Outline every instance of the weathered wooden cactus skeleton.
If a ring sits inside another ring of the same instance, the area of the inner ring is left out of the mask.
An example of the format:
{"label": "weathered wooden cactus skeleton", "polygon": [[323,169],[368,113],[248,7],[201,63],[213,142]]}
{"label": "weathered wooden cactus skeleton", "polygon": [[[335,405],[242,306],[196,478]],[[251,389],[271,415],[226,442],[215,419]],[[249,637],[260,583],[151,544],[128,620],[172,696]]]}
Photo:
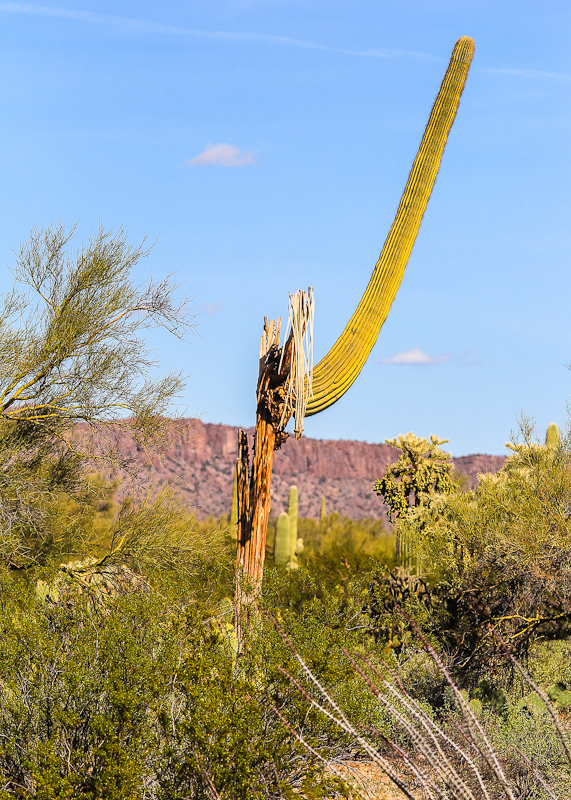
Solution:
{"label": "weathered wooden cactus skeleton", "polygon": [[[474,41],[463,36],[456,44],[429,119],[394,220],[367,288],[348,324],[327,355],[312,369],[306,354],[300,352],[300,339],[311,334],[312,314],[311,293],[296,296],[303,307],[284,344],[280,346],[280,321],[264,320],[257,391],[257,406],[252,465],[250,469],[246,433],[239,430],[237,473],[238,477],[238,514],[236,582],[236,605],[238,618],[243,606],[257,595],[261,586],[270,503],[271,476],[274,450],[279,449],[287,437],[285,427],[293,413],[296,417],[296,436],[301,435],[304,415],[311,416],[331,406],[348,390],[362,369],[375,343],[399,287],[435,181],[446,142],[455,116],[474,52]],[[297,402],[295,410],[291,401],[292,395]]]}

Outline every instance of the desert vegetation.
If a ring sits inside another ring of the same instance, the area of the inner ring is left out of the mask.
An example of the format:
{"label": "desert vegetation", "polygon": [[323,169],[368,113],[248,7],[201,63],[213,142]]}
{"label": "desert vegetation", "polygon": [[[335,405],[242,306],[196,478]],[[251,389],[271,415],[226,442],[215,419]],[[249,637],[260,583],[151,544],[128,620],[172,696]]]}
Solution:
{"label": "desert vegetation", "polygon": [[[394,524],[404,548],[397,559],[395,533],[378,521],[353,521],[333,513],[316,520],[297,519],[297,540],[304,539],[293,569],[290,543],[286,558],[268,559],[257,615],[237,639],[232,600],[236,547],[230,519],[198,521],[163,497],[141,504],[114,504],[112,486],[104,503],[69,495],[58,486],[50,524],[67,532],[28,554],[26,564],[15,565],[13,551],[3,554],[0,588],[2,610],[0,761],[3,797],[168,798],[378,797],[359,769],[368,762],[392,777],[398,797],[568,797],[571,693],[566,517],[571,491],[568,436],[554,446],[533,441],[527,425],[502,473],[482,478],[478,489],[466,491],[449,470],[440,444],[407,434],[394,473],[410,477]],[[390,478],[376,484],[390,506]],[[130,544],[113,557],[119,530]],[[434,482],[434,463],[446,480]],[[279,519],[274,520],[274,542],[278,538]],[[185,548],[178,547],[183,527]]]}
{"label": "desert vegetation", "polygon": [[[321,412],[350,388],[368,356],[399,285],[434,182],[473,53],[473,42],[465,36],[457,43],[392,228],[364,298],[330,353],[313,370],[311,359],[312,292],[290,298],[290,334],[281,345],[279,323],[266,319],[261,347],[253,459],[250,465],[246,433],[239,431],[234,500],[227,518],[199,521],[172,487],[142,486],[120,437],[130,437],[141,451],[159,457],[177,437],[192,434],[171,417],[171,405],[183,385],[179,374],[158,377],[144,337],[146,328],[157,325],[182,338],[193,324],[172,280],[135,286],[130,272],[148,253],[129,244],[123,232],[100,231],[74,254],[63,226],[34,231],[18,254],[13,291],[4,298],[0,320],[0,798],[147,800],[382,797],[361,768],[365,764],[387,777],[397,797],[451,800],[565,798],[571,794],[571,701],[570,584],[571,434],[550,427],[545,443],[535,440],[531,422],[523,419],[504,468],[469,490],[455,473],[443,439],[403,434],[390,442],[402,455],[383,475],[370,475],[390,520],[353,520],[328,511],[325,498],[319,519],[299,519],[297,487],[291,487],[287,513],[270,517],[272,453],[285,441],[290,416],[301,436],[304,416]],[[130,492],[117,484],[130,475]]]}

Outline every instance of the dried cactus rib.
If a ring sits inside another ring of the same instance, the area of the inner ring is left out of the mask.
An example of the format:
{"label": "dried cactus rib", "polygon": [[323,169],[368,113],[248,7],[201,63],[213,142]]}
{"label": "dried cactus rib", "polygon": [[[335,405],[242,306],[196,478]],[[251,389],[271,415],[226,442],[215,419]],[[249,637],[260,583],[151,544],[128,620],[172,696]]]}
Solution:
{"label": "dried cactus rib", "polygon": [[393,223],[367,288],[356,310],[339,338],[327,355],[316,365],[313,375],[313,394],[307,406],[306,417],[315,414],[336,402],[350,387],[362,369],[377,338],[399,287],[435,181],[446,142],[455,116],[474,52],[474,41],[468,37],[462,37],[456,43],[448,67],[432,110]]}

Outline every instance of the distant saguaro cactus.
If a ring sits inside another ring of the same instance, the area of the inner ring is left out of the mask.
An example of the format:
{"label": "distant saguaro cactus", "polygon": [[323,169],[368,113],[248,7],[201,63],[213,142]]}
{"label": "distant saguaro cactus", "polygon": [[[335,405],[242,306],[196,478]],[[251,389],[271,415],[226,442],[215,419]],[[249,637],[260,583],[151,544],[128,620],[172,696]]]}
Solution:
{"label": "distant saguaro cactus", "polygon": [[320,521],[322,524],[325,520],[326,516],[326,500],[325,496],[321,496],[320,515]]}
{"label": "distant saguaro cactus", "polygon": [[558,427],[555,423],[551,423],[548,427],[545,442],[546,446],[555,449],[557,449],[559,445],[559,432]]}
{"label": "distant saguaro cactus", "polygon": [[290,519],[287,512],[282,512],[278,518],[276,529],[274,545],[274,561],[276,565],[285,565],[290,562],[291,554]]}
{"label": "distant saguaro cactus", "polygon": [[288,514],[290,529],[290,558],[292,562],[296,561],[296,555],[298,535],[298,491],[297,486],[290,486],[288,508]]}

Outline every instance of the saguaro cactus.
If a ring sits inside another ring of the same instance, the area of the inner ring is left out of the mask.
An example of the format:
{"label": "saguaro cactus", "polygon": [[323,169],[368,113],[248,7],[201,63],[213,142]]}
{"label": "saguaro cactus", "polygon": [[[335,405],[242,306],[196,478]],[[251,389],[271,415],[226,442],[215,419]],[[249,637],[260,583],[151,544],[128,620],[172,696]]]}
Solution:
{"label": "saguaro cactus", "polygon": [[288,515],[290,530],[290,559],[292,562],[296,561],[298,534],[298,491],[297,486],[291,486],[289,492]]}
{"label": "saguaro cactus", "polygon": [[[474,42],[468,37],[462,37],[456,43],[445,75],[431,113],[392,226],[363,297],[346,327],[329,352],[312,370],[313,390],[305,409],[305,415],[313,415],[335,403],[350,387],[362,369],[375,342],[399,287],[434,184],[450,129],[454,120],[474,51]],[[286,398],[293,379],[292,368],[293,333],[280,347],[279,322],[265,320],[260,355],[260,366],[257,393],[257,410],[252,469],[250,473],[244,432],[239,431],[239,461],[242,465],[238,480],[239,524],[237,561],[237,613],[239,617],[243,597],[241,587],[246,576],[249,580],[248,600],[256,596],[261,582],[269,511],[273,451],[280,448],[287,435],[283,430],[288,421]],[[295,380],[299,385],[299,373],[294,366]],[[300,434],[300,424],[296,418],[296,431]],[[298,332],[296,339],[303,338]]]}
{"label": "saguaro cactus", "polygon": [[559,432],[558,427],[555,423],[551,423],[548,427],[546,435],[546,440],[545,442],[546,446],[555,449],[557,449],[559,445]]}
{"label": "saguaro cactus", "polygon": [[344,330],[329,352],[316,366],[313,373],[313,394],[306,411],[306,416],[313,415],[335,403],[350,387],[362,369],[376,340],[398,290],[438,173],[442,156],[459,103],[474,52],[474,41],[468,37],[462,37],[456,43],[445,75],[431,113],[394,220],[364,295]]}
{"label": "saguaro cactus", "polygon": [[283,565],[288,564],[291,558],[291,541],[290,520],[287,513],[282,512],[278,518],[277,522],[274,545],[274,561],[276,565]]}

